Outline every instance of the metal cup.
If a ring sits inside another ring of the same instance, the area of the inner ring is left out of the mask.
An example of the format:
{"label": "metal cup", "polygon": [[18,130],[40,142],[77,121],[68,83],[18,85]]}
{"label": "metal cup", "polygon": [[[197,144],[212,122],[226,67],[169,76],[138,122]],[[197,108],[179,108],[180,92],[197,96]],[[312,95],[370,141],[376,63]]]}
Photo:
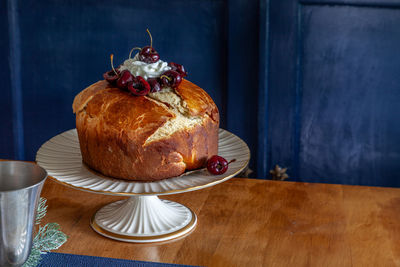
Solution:
{"label": "metal cup", "polygon": [[32,245],[32,237],[33,227],[35,222],[36,212],[41,190],[44,182],[47,177],[47,172],[38,165],[31,163],[19,161],[0,161],[0,266],[21,266],[27,259],[30,253]]}

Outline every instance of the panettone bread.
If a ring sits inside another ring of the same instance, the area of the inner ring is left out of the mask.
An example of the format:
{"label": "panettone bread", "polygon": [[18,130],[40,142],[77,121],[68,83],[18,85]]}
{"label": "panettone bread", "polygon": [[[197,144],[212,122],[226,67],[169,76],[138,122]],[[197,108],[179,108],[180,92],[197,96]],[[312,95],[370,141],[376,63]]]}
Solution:
{"label": "panettone bread", "polygon": [[217,107],[209,95],[199,87],[185,79],[176,89],[166,88],[158,93],[150,93],[146,96],[134,96],[128,92],[119,89],[104,80],[102,80],[88,87],[76,96],[73,103],[73,111],[76,115],[76,126],[79,139],[83,162],[93,169],[107,176],[132,180],[153,181],[180,175],[187,170],[194,170],[205,166],[207,159],[218,152],[219,113]]}

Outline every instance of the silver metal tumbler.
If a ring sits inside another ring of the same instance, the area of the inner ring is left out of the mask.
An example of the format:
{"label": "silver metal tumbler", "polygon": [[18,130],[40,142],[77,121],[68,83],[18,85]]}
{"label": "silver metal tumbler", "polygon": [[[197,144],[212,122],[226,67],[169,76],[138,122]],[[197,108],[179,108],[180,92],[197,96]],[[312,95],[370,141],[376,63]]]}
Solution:
{"label": "silver metal tumbler", "polygon": [[21,266],[27,259],[30,253],[32,245],[33,227],[34,227],[36,212],[41,190],[44,182],[47,177],[47,172],[39,166],[33,163],[18,161],[0,161],[0,266]]}

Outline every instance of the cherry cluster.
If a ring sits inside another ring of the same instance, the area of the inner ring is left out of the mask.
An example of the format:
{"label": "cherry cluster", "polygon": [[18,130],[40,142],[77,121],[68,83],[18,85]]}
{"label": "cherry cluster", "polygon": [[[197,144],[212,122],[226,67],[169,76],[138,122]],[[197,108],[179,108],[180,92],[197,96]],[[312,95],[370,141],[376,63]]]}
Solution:
{"label": "cherry cluster", "polygon": [[182,80],[187,74],[183,66],[176,63],[171,62],[167,65],[172,69],[165,72],[158,78],[148,78],[147,80],[140,76],[135,76],[131,74],[128,70],[119,71],[119,68],[111,70],[103,74],[104,79],[110,83],[116,86],[122,90],[128,91],[137,96],[142,96],[147,95],[150,91],[151,93],[161,91],[165,87],[170,87],[174,88],[178,87]]}
{"label": "cherry cluster", "polygon": [[[148,78],[147,80],[140,76],[135,76],[127,70],[120,71],[118,67],[116,70],[113,66],[113,55],[111,55],[111,62],[112,70],[109,71],[103,74],[105,80],[123,90],[128,91],[137,96],[143,96],[151,92],[151,93],[161,91],[165,87],[170,87],[174,88],[178,87],[181,82],[183,77],[187,76],[187,73],[182,65],[172,62],[167,65],[172,69],[164,72],[159,78]],[[147,29],[151,42],[150,46],[146,46],[142,48],[133,48],[130,53],[129,58],[131,57],[132,52],[136,49],[140,50],[138,55],[138,59],[148,64],[155,63],[159,60],[160,57],[158,53],[152,46],[152,38],[150,33]]]}

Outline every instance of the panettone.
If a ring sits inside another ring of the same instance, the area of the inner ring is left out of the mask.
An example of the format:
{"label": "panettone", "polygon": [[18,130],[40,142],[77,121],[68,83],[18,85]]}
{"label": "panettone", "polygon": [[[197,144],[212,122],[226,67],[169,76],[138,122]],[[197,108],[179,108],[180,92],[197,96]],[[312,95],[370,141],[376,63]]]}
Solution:
{"label": "panettone", "polygon": [[107,176],[130,180],[153,181],[180,175],[186,171],[204,167],[208,158],[218,153],[218,143],[219,113],[217,107],[211,98],[204,90],[184,78],[177,88],[164,88],[161,92],[150,93],[145,96],[134,96],[128,92],[121,90],[107,81],[103,80],[93,84],[78,94],[75,98],[73,104],[73,110],[76,115],[76,124],[83,162],[91,168]]}

